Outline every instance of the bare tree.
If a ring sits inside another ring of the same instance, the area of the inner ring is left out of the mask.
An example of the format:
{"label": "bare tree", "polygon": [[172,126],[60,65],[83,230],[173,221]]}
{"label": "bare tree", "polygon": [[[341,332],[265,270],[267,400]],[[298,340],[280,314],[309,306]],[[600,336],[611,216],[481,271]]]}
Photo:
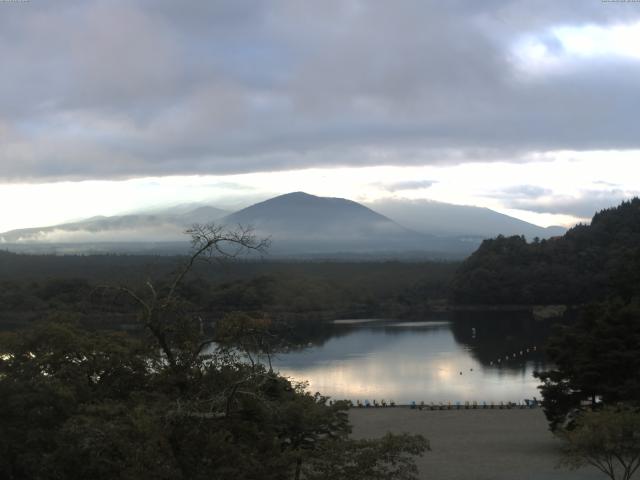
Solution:
{"label": "bare tree", "polygon": [[[258,238],[251,227],[240,226],[231,230],[224,225],[212,224],[195,224],[184,233],[191,236],[191,251],[185,262],[177,270],[166,288],[158,288],[149,278],[145,284],[146,288],[140,291],[124,286],[115,287],[107,286],[102,288],[114,289],[129,296],[140,308],[140,319],[142,324],[155,338],[169,365],[176,372],[185,365],[193,361],[212,340],[200,338],[198,345],[190,345],[189,351],[185,351],[184,344],[176,346],[176,341],[172,342],[171,337],[179,334],[178,329],[187,327],[176,320],[176,311],[178,300],[178,289],[198,260],[221,262],[235,258],[241,255],[253,252],[264,254],[270,245],[269,238]],[[197,318],[198,326],[201,332],[201,319]]]}

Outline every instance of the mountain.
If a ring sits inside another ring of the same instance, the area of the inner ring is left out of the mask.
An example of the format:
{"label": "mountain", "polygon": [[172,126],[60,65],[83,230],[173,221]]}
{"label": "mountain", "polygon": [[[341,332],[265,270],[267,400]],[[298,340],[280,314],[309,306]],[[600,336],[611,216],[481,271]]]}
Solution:
{"label": "mountain", "polygon": [[465,244],[453,242],[444,242],[435,236],[419,234],[360,204],[343,198],[318,197],[302,192],[295,192],[276,197],[253,205],[230,215],[222,219],[223,223],[230,225],[251,225],[259,236],[270,236],[272,240],[272,250],[276,253],[320,253],[355,252],[360,253],[422,251],[439,252],[461,252],[470,249]]}
{"label": "mountain", "polygon": [[464,258],[477,248],[483,238],[500,233],[547,237],[556,233],[489,210],[475,207],[464,207],[433,202],[379,202],[374,205],[378,211],[353,201],[341,198],[320,197],[301,192],[294,192],[266,200],[230,214],[214,207],[195,204],[180,205],[164,209],[110,217],[94,217],[82,221],[46,227],[16,230],[0,234],[0,244],[15,251],[29,251],[63,253],[81,252],[86,253],[128,252],[145,253],[184,253],[188,240],[183,231],[195,223],[218,222],[232,228],[237,225],[252,226],[258,235],[272,237],[271,255],[361,256],[365,258],[370,256],[450,258]]}
{"label": "mountain", "polygon": [[569,230],[564,236],[528,243],[520,237],[500,237],[484,241],[475,253],[464,261],[452,285],[454,299],[457,303],[498,304],[581,304],[603,299],[613,294],[626,300],[635,296],[640,300],[640,198],[635,198],[616,207],[597,212],[589,225],[578,225]]}
{"label": "mountain", "polygon": [[376,211],[415,231],[425,233],[442,236],[475,236],[485,238],[489,238],[501,235],[509,236],[514,235],[522,235],[531,240],[535,238],[549,238],[554,236],[563,235],[567,230],[563,227],[550,227],[544,228],[494,211],[486,208],[450,204],[427,200],[382,200],[366,204]]}
{"label": "mountain", "polygon": [[14,230],[0,234],[0,244],[25,243],[89,243],[112,242],[185,242],[184,230],[195,223],[206,223],[215,221],[229,213],[211,206],[195,206],[190,210],[178,214],[174,207],[167,210],[144,214],[134,214],[108,217],[98,216],[81,221],[45,227],[40,227]]}
{"label": "mountain", "polygon": [[313,238],[318,235],[327,236],[340,236],[388,234],[406,234],[410,231],[382,215],[356,202],[341,198],[319,197],[302,192],[292,192],[258,203],[224,217],[223,221],[227,224],[250,224],[258,230],[270,232],[279,236],[291,234],[299,238]]}

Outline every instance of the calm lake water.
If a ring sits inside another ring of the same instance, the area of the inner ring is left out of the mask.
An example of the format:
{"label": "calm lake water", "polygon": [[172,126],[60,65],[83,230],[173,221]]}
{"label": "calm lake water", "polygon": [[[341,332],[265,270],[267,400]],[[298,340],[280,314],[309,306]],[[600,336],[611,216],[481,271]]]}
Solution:
{"label": "calm lake water", "polygon": [[397,403],[475,401],[482,402],[521,401],[525,398],[540,397],[533,372],[547,367],[541,348],[549,332],[550,322],[535,321],[529,316],[503,312],[488,314],[457,314],[448,318],[434,318],[419,322],[404,322],[389,320],[345,320],[333,322],[320,339],[304,350],[279,354],[274,361],[274,367],[283,374],[296,380],[307,380],[312,392],[318,391],[335,399],[368,400],[393,400]]}

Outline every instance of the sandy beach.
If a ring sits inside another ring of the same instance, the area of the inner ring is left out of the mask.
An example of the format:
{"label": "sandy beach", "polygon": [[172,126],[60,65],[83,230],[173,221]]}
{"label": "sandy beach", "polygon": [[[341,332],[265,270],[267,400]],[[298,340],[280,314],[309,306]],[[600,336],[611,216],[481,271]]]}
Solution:
{"label": "sandy beach", "polygon": [[525,410],[459,410],[445,411],[413,410],[406,407],[386,408],[351,409],[350,419],[354,427],[353,438],[369,438],[383,435],[387,432],[421,434],[429,440],[432,450],[417,461],[421,479],[440,480],[598,480],[607,478],[595,468],[590,467],[575,471],[556,467],[561,443],[547,430],[547,424],[541,409]]}

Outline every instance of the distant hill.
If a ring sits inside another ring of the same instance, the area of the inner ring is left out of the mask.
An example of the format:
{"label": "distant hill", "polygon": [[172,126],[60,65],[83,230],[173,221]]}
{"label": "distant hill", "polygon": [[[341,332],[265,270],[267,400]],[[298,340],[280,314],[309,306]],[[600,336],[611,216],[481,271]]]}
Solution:
{"label": "distant hill", "polygon": [[485,241],[461,266],[453,283],[453,299],[459,303],[492,304],[573,304],[590,302],[613,295],[626,299],[640,295],[640,199],[635,198],[614,208],[603,210],[595,214],[590,225],[579,225],[569,230],[564,236],[538,242],[528,243],[521,237],[500,237]]}
{"label": "distant hill", "polygon": [[215,221],[229,213],[223,210],[210,206],[197,206],[190,210],[178,213],[173,209],[147,214],[135,214],[109,217],[99,216],[76,222],[44,227],[31,228],[15,230],[0,234],[0,243],[93,243],[116,242],[185,242],[184,230],[195,223],[206,223]]}
{"label": "distant hill", "polygon": [[427,200],[382,200],[366,204],[376,211],[415,231],[440,236],[475,236],[485,238],[500,236],[522,235],[531,240],[535,238],[548,238],[565,234],[567,229],[563,227],[555,226],[544,228],[494,211],[487,208],[450,204]]}
{"label": "distant hill", "polygon": [[243,209],[222,219],[228,225],[251,225],[259,235],[272,237],[273,253],[320,253],[355,252],[359,253],[420,251],[425,252],[440,252],[460,255],[469,253],[473,247],[458,240],[444,239],[415,232],[372,210],[356,202],[341,198],[320,197],[301,192],[295,192],[276,197]]}

